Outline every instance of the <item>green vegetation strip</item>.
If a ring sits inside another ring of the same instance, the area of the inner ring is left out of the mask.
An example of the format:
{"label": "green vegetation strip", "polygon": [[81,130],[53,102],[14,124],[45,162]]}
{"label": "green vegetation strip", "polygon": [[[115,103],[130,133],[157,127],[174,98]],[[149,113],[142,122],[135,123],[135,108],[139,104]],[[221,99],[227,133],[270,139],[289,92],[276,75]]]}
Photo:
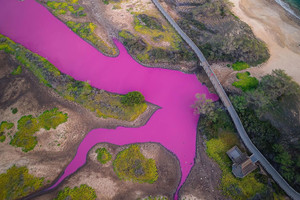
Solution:
{"label": "green vegetation strip", "polygon": [[111,47],[98,36],[95,32],[96,26],[94,23],[88,22],[83,23],[70,21],[67,21],[66,24],[68,27],[72,29],[72,31],[79,35],[80,37],[89,42],[97,48],[102,52],[109,55],[116,55],[116,49]]}
{"label": "green vegetation strip", "polygon": [[130,180],[142,183],[146,182],[147,183],[153,183],[157,180],[158,176],[157,169],[155,162],[155,160],[151,159],[146,159],[142,153],[140,151],[140,147],[137,145],[131,145],[130,147],[118,153],[116,158],[113,163],[114,170],[119,178],[122,180]]}
{"label": "green vegetation strip", "polygon": [[19,199],[37,190],[43,186],[43,184],[44,178],[39,178],[32,175],[28,173],[28,171],[27,167],[20,167],[12,166],[12,167],[8,169],[6,173],[0,174],[0,199],[6,200]]}
{"label": "green vegetation strip", "polygon": [[96,151],[97,155],[97,159],[100,163],[105,164],[112,159],[112,155],[108,152],[106,148],[98,148]]}
{"label": "green vegetation strip", "polygon": [[240,80],[234,82],[232,85],[238,88],[242,89],[242,91],[246,91],[254,89],[258,86],[259,82],[255,77],[250,77],[250,72],[246,71],[248,72],[241,73],[237,73],[236,77]]}
{"label": "green vegetation strip", "polygon": [[85,184],[83,184],[79,186],[81,187],[75,187],[72,189],[68,187],[65,187],[63,190],[59,191],[58,196],[53,200],[68,200],[66,199],[75,200],[94,200],[97,198],[95,190],[91,187]]}
{"label": "green vegetation strip", "polygon": [[31,115],[21,117],[18,122],[18,130],[10,142],[11,146],[21,147],[23,152],[29,152],[27,151],[33,150],[37,143],[37,138],[33,135],[42,128],[49,130],[52,128],[55,129],[58,125],[63,123],[66,122],[68,117],[66,113],[59,112],[57,108],[54,108],[54,109],[46,111],[36,118],[35,118]]}
{"label": "green vegetation strip", "polygon": [[112,94],[92,87],[86,82],[78,81],[67,75],[60,72],[57,68],[44,58],[32,52],[20,45],[15,43],[8,38],[0,34],[0,50],[3,50],[13,56],[36,76],[40,82],[49,87],[54,89],[58,94],[67,99],[78,103],[91,111],[96,113],[98,117],[102,117],[107,118],[107,117],[130,121],[134,120],[146,110],[147,106],[145,102],[131,106],[124,105],[121,101],[123,95]]}
{"label": "green vegetation strip", "polygon": [[63,15],[67,13],[68,12],[70,12],[72,15],[80,17],[86,16],[86,13],[82,12],[84,11],[84,8],[82,6],[78,6],[78,0],[73,0],[71,1],[61,2],[51,1],[47,1],[47,6],[52,9],[50,9],[54,15]]}

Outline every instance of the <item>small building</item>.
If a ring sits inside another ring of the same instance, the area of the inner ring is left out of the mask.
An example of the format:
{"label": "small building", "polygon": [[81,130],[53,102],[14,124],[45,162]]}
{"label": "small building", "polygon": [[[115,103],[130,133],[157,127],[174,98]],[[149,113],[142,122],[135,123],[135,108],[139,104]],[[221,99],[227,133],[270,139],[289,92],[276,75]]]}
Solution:
{"label": "small building", "polygon": [[253,171],[257,168],[257,165],[255,164],[257,161],[256,157],[254,155],[248,156],[244,153],[243,154],[237,146],[233,146],[229,151],[228,149],[227,154],[232,161],[233,161],[232,170],[233,173],[236,177],[241,178],[245,177],[247,175]]}

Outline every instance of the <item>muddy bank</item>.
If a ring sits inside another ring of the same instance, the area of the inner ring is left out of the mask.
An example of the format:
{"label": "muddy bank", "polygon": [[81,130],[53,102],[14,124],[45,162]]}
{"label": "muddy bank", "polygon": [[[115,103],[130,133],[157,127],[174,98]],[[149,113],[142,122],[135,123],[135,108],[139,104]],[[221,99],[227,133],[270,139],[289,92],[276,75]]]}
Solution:
{"label": "muddy bank", "polygon": [[[112,119],[103,119],[96,117],[96,115],[76,104],[66,100],[57,95],[53,90],[41,84],[33,74],[23,67],[21,75],[12,75],[11,73],[19,64],[10,56],[0,51],[0,110],[1,116],[0,121],[4,121],[13,122],[15,125],[11,132],[11,138],[17,130],[17,122],[22,116],[27,115],[37,116],[46,110],[57,108],[61,111],[68,114],[68,120],[54,129],[47,131],[42,129],[36,133],[38,142],[34,150],[25,153],[19,148],[9,145],[10,139],[8,136],[5,142],[0,143],[0,157],[1,161],[0,166],[0,173],[4,173],[9,168],[14,165],[19,166],[27,166],[30,174],[39,177],[45,177],[45,187],[48,187],[60,174],[66,166],[74,157],[78,146],[88,132],[96,128],[114,128],[118,126],[127,126],[134,127],[144,125],[157,108],[154,106],[149,106],[149,109],[134,122],[129,122]],[[17,108],[19,111],[15,114],[12,113],[11,108]]]}
{"label": "muddy bank", "polygon": [[[143,155],[148,159],[151,158],[155,160],[158,171],[158,178],[156,182],[152,184],[146,183],[138,183],[131,181],[120,180],[116,175],[113,169],[112,163],[115,158],[117,153],[129,147],[129,145],[121,146],[105,143],[100,143],[93,147],[89,152],[87,159],[87,163],[78,171],[66,179],[58,188],[50,193],[42,195],[34,199],[37,200],[48,199],[52,199],[56,197],[59,191],[68,186],[68,187],[72,188],[76,186],[80,186],[82,184],[86,184],[95,189],[97,197],[97,199],[127,199],[129,200],[143,198],[151,195],[154,196],[165,196],[172,199],[180,180],[181,173],[179,163],[176,157],[159,144],[153,143],[149,143],[139,144]],[[112,160],[111,160],[105,164],[101,164],[97,159],[97,154],[95,151],[99,148],[105,148],[112,154]]]}

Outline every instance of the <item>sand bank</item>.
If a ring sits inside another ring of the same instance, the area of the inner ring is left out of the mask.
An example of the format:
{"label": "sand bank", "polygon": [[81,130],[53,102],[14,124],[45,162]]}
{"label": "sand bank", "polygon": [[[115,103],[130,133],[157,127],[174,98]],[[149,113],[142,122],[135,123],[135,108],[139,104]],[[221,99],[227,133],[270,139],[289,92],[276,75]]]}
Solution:
{"label": "sand bank", "polygon": [[[271,2],[267,0],[230,0],[234,5],[232,12],[251,27],[255,35],[266,43],[270,51],[271,56],[268,61],[260,66],[258,70],[263,75],[270,72],[274,69],[284,69],[288,75],[292,76],[296,82],[300,83],[300,26],[288,16],[284,9],[274,2]],[[249,71],[257,71],[257,67]]]}

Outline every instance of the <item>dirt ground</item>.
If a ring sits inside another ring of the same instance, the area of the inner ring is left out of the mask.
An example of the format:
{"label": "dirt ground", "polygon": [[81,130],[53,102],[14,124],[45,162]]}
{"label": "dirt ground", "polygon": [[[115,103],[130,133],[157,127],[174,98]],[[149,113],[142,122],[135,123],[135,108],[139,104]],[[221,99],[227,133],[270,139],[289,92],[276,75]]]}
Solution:
{"label": "dirt ground", "polygon": [[[148,196],[164,196],[172,199],[180,180],[180,168],[179,163],[175,156],[158,143],[147,143],[139,144],[143,155],[148,159],[151,158],[156,161],[158,172],[158,178],[156,182],[152,184],[146,183],[138,183],[130,181],[119,180],[114,171],[112,163],[115,158],[117,153],[129,147],[129,145],[119,146],[106,143],[102,143],[94,146],[89,152],[86,165],[81,168],[77,173],[69,177],[55,190],[50,193],[34,198],[37,200],[52,199],[56,197],[58,192],[67,186],[72,188],[76,186],[80,186],[82,184],[86,184],[95,189],[97,197],[97,199],[106,200],[120,200],[118,199],[130,200],[147,197]],[[97,153],[95,153],[97,148],[103,148],[104,146],[112,155],[112,160],[105,164],[102,164],[97,161]]]}
{"label": "dirt ground", "polygon": [[[118,126],[135,127],[141,126],[145,124],[158,107],[149,103],[148,109],[139,118],[132,122],[123,121],[112,119],[104,119],[96,117],[93,113],[72,102],[67,101],[59,96],[51,89],[39,83],[37,79],[28,71],[23,67],[23,71],[21,75],[12,75],[10,74],[19,64],[13,60],[10,56],[0,51],[0,121],[4,121],[13,122],[15,125],[11,132],[12,137],[17,129],[17,122],[23,115],[32,115],[35,117],[45,111],[56,107],[61,111],[68,114],[68,121],[60,125],[55,129],[47,131],[42,129],[36,133],[38,142],[34,150],[25,153],[19,148],[9,145],[9,136],[4,143],[0,143],[0,174],[3,173],[13,165],[20,166],[27,166],[31,174],[40,177],[45,177],[45,188],[53,182],[60,174],[66,166],[73,158],[80,143],[88,132],[96,128],[114,128]],[[17,114],[12,114],[11,108],[18,108]]]}
{"label": "dirt ground", "polygon": [[294,21],[287,14],[283,8],[279,6],[276,2],[268,0],[229,0],[234,3],[233,12],[243,21],[250,25],[255,35],[266,43],[270,51],[271,58],[268,61],[257,68],[253,68],[248,72],[252,73],[254,71],[260,72],[261,76],[271,72],[274,69],[284,69],[288,75],[292,76],[294,80],[300,84],[300,25]]}
{"label": "dirt ground", "polygon": [[195,164],[192,169],[185,183],[182,187],[179,192],[179,199],[192,200],[221,200],[228,199],[223,196],[218,188],[220,183],[222,173],[217,163],[210,158],[208,156],[205,151],[206,147],[205,146],[204,140],[198,131],[197,136],[197,142],[196,153]]}

